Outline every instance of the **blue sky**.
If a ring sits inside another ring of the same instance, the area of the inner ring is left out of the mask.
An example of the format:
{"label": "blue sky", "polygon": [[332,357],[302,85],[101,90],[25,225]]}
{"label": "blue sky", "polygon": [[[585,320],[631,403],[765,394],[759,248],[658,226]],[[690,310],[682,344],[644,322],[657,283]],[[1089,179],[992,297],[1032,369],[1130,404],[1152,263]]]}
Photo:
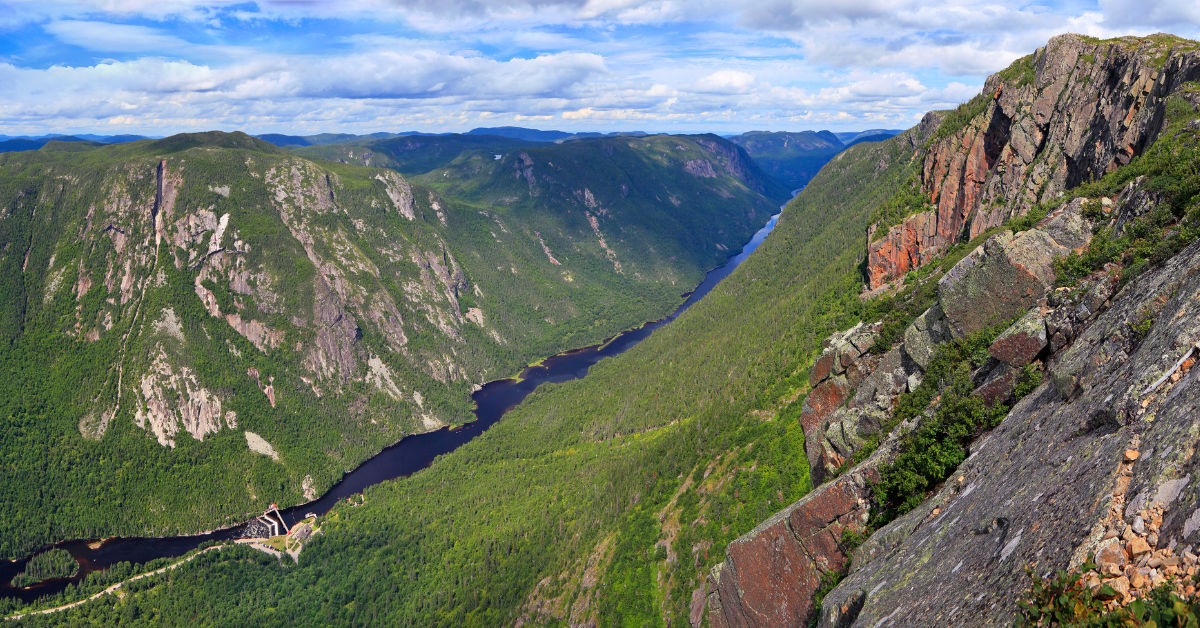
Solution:
{"label": "blue sky", "polygon": [[713,131],[908,128],[927,110],[952,106],[976,94],[986,76],[1065,31],[1101,36],[1166,32],[1200,38],[1200,4],[1194,0],[1116,0],[1049,2],[970,0],[265,0],[232,2],[193,0],[0,0],[0,135],[72,132],[164,134],[213,129],[292,133],[402,131],[461,131],[480,126],[514,125],[571,130]]}

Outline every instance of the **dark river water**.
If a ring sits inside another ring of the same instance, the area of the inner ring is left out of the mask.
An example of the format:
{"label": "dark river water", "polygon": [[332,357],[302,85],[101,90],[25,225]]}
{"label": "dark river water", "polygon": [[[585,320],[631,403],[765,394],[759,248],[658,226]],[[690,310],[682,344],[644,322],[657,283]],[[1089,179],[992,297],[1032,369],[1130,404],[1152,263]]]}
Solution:
{"label": "dark river water", "polygon": [[[676,317],[707,294],[755,250],[773,229],[780,215],[776,213],[751,239],[738,254],[732,257],[722,266],[708,272],[704,280],[673,313],[664,318],[621,333],[603,343],[558,354],[523,370],[518,378],[491,381],[473,393],[476,421],[454,428],[445,428],[432,432],[408,436],[374,456],[346,475],[323,496],[311,502],[278,511],[286,527],[310,514],[321,515],[329,511],[333,505],[377,483],[409,475],[430,465],[437,456],[450,452],[484,432],[540,385],[549,382],[563,382],[584,377],[591,366],[603,359],[624,352]],[[106,569],[119,561],[139,563],[165,557],[180,556],[206,542],[262,536],[266,527],[263,523],[254,520],[205,534],[167,537],[118,537],[101,540],[73,540],[60,542],[50,546],[69,550],[80,566],[74,577],[48,580],[25,588],[12,588],[10,580],[23,570],[28,558],[0,562],[0,597],[15,597],[28,601],[60,591],[94,571]]]}

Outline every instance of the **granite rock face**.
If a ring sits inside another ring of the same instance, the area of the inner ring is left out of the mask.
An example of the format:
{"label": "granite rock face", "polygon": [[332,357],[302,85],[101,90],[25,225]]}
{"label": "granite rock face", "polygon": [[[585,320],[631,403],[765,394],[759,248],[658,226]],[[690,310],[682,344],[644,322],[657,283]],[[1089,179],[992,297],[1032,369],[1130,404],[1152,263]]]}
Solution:
{"label": "granite rock face", "polygon": [[712,573],[708,586],[709,616],[712,627],[730,627],[801,625],[813,612],[812,592],[816,590],[823,574],[843,569],[846,559],[841,540],[844,530],[862,531],[865,527],[869,502],[868,482],[876,478],[868,473],[851,473],[820,487],[729,545],[725,562]]}
{"label": "granite rock face", "polygon": [[[1044,299],[1054,280],[1053,260],[1088,244],[1092,233],[1080,215],[1083,199],[1077,199],[1059,208],[1032,229],[1016,234],[1006,231],[996,235],[961,260],[943,276],[938,285],[938,301],[906,328],[902,343],[874,361],[866,358],[865,350],[846,339],[864,333],[861,326],[830,337],[828,347],[810,371],[810,382],[816,383],[805,402],[801,417],[812,479],[817,482],[835,472],[873,434],[877,433],[890,415],[897,396],[917,388],[938,345],[1021,315]],[[1036,326],[1027,321],[997,345],[999,363],[1019,368],[1039,354],[1046,343],[1037,348]],[[1016,370],[994,367],[979,377],[980,392],[991,404],[1007,398],[1015,385]],[[1022,362],[1022,354],[1034,351]]]}
{"label": "granite rock face", "polygon": [[[878,332],[879,325],[865,326],[861,324],[849,330],[832,335],[826,342],[826,348],[810,369],[809,377],[812,388],[802,407],[800,421],[805,432],[806,442],[813,443],[819,441],[819,436],[832,414],[846,401],[867,375],[875,370],[879,360],[868,353]],[[820,454],[810,452],[810,461],[820,459]],[[814,463],[814,470],[820,466]]]}
{"label": "granite rock face", "polygon": [[879,236],[873,228],[868,237],[868,284],[873,290],[940,255],[953,244],[975,236],[1088,179],[1095,178],[1125,164],[1152,143],[1162,129],[1166,100],[1186,83],[1200,78],[1200,53],[1185,41],[1165,35],[1100,41],[1071,34],[1056,37],[1034,55],[989,78],[974,105],[981,111],[962,127],[936,140],[928,147],[919,169],[919,186],[934,208],[908,217]]}
{"label": "granite rock face", "polygon": [[[1001,424],[972,447],[972,453],[950,480],[920,507],[883,528],[856,552],[850,575],[826,597],[820,626],[994,624],[1010,621],[1018,597],[1029,587],[1026,564],[1043,574],[1080,565],[1089,552],[1103,551],[1106,531],[1134,527],[1140,512],[1161,512],[1161,526],[1152,541],[1182,557],[1200,544],[1200,488],[1193,455],[1200,441],[1193,414],[1200,403],[1200,376],[1193,370],[1200,333],[1200,246],[1197,242],[1170,260],[1165,266],[1136,279],[1115,296],[1101,314],[1075,322],[1084,328],[1049,364],[1052,379],[1017,404]],[[1155,321],[1141,340],[1131,326],[1149,316]]]}
{"label": "granite rock face", "polygon": [[1040,300],[1052,285],[1055,277],[1054,260],[1082,247],[1090,241],[1091,232],[1079,214],[1084,199],[1076,199],[1043,220],[1036,228],[1018,233],[1004,231],[993,236],[965,257],[939,280],[939,302],[946,316],[951,333],[956,337],[961,337],[1021,314]]}

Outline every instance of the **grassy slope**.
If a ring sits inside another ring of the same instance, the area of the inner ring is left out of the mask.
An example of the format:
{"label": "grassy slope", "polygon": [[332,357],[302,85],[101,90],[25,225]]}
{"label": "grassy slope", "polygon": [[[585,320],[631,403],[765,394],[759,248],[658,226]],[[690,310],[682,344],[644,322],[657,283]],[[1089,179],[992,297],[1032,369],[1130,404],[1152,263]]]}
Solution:
{"label": "grassy slope", "polygon": [[[533,619],[566,621],[572,604],[604,624],[685,621],[689,594],[709,567],[721,559],[724,544],[809,488],[796,414],[803,399],[807,365],[824,337],[855,318],[862,242],[872,209],[900,183],[913,150],[904,137],[856,147],[834,160],[786,210],[773,235],[734,275],[678,320],[626,354],[597,365],[587,379],[541,389],[491,431],[414,476],[370,489],[365,507],[339,509],[297,568],[282,570],[247,553],[207,559],[117,605],[88,605],[57,620],[112,619],[114,613],[158,612],[167,620],[180,620],[201,608],[212,621],[379,622],[486,625],[514,621],[540,580],[535,597],[561,609]],[[684,531],[674,536],[659,520],[683,522]],[[578,586],[585,571],[595,575],[595,588]]]}
{"label": "grassy slope", "polygon": [[[319,490],[384,446],[419,427],[416,408],[386,398],[370,385],[351,381],[340,394],[317,399],[302,381],[303,348],[312,344],[311,333],[290,326],[289,314],[311,312],[313,266],[269,204],[274,192],[246,171],[248,159],[262,170],[292,158],[289,153],[245,136],[209,133],[71,152],[51,150],[0,156],[0,239],[7,250],[0,258],[0,422],[0,466],[7,481],[0,483],[0,550],[18,555],[46,541],[100,535],[193,531],[242,518],[269,502],[299,503],[303,476],[312,475]],[[410,222],[389,211],[373,169],[327,163],[317,169],[336,176],[342,212],[312,218],[319,234],[340,234],[381,272],[377,279],[362,273],[354,280],[370,291],[392,293],[401,308],[409,340],[405,355],[388,355],[376,330],[364,323],[362,341],[386,360],[405,387],[423,392],[423,410],[445,421],[470,421],[470,385],[516,372],[522,365],[549,354],[598,341],[618,331],[665,314],[722,254],[714,243],[735,247],[767,218],[773,202],[741,187],[733,207],[760,205],[757,216],[737,215],[730,230],[676,258],[648,250],[656,245],[669,252],[692,246],[692,223],[714,224],[728,208],[714,205],[658,230],[640,230],[625,242],[610,230],[611,245],[631,269],[654,267],[660,271],[644,278],[615,273],[586,220],[558,200],[511,209],[448,199],[421,185],[414,186],[418,219]],[[136,303],[108,303],[103,281],[108,239],[83,236],[90,206],[104,207],[114,180],[134,202],[153,202],[155,164],[162,155],[185,170],[176,213],[209,206],[231,214],[230,228],[253,245],[250,257],[279,280],[281,308],[247,312],[288,333],[284,347],[264,355],[223,322],[204,313],[192,287],[193,272],[162,263],[164,285],[148,288],[137,332],[125,352],[120,338],[133,320]],[[164,448],[132,421],[132,389],[157,343],[165,340],[174,356],[239,414],[238,430],[225,429],[199,442],[181,433],[176,450]],[[426,321],[422,308],[399,286],[417,279],[413,265],[379,252],[396,243],[437,251],[441,241],[464,268],[469,284],[483,290],[461,294],[462,309],[479,305],[505,341],[499,343],[473,324],[461,325],[462,341],[449,338]],[[123,360],[127,371],[123,408],[99,442],[82,438],[79,419],[116,398],[112,367]],[[77,320],[94,321],[110,310],[117,325],[94,342],[82,342],[68,335]],[[422,363],[450,354],[471,378],[443,383],[432,378]],[[170,305],[180,317],[186,341],[177,345],[152,330],[159,310]],[[262,435],[280,452],[281,463],[247,451],[244,428]],[[252,367],[276,377],[278,407],[272,408],[246,371]],[[80,266],[93,277],[93,287],[77,302],[71,289]],[[533,235],[539,230],[564,259],[561,267],[550,264]],[[674,177],[677,194],[703,195],[687,177]],[[643,207],[612,203],[614,220]],[[59,290],[42,299],[54,280],[51,268],[62,273]],[[332,256],[332,241],[318,237],[315,248]],[[229,186],[228,198],[210,192],[210,186]],[[442,227],[432,206],[436,200],[448,223]],[[616,167],[638,168],[636,153]],[[714,178],[696,185],[734,185]]]}

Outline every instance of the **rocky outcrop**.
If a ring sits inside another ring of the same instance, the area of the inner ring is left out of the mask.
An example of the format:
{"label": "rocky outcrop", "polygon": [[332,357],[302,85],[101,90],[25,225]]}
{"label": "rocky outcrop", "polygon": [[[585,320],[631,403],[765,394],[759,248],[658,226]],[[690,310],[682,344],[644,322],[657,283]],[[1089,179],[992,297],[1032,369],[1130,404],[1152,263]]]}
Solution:
{"label": "rocky outcrop", "polygon": [[[858,327],[830,337],[825,351],[809,372],[814,387],[806,399],[801,414],[812,478],[817,482],[833,473],[885,424],[899,395],[916,389],[938,345],[1013,318],[1036,306],[1051,288],[1054,280],[1053,260],[1086,245],[1092,233],[1080,215],[1084,199],[1065,204],[1040,222],[1037,227],[1017,234],[1007,231],[997,234],[959,261],[938,281],[938,302],[914,321],[904,332],[903,342],[878,358],[865,355],[875,328]],[[1015,371],[1001,366],[1023,367],[1016,354],[1023,349],[1009,343],[1035,343],[1016,330],[996,347],[998,365],[980,376],[977,383],[991,404],[1008,396],[1015,382]]]}
{"label": "rocky outcrop", "polygon": [[1200,78],[1200,52],[1188,42],[1166,35],[1099,41],[1077,35],[1062,35],[1051,40],[1044,48],[988,79],[981,95],[964,108],[978,112],[959,129],[952,129],[930,143],[919,169],[919,185],[935,209],[914,214],[881,234],[872,228],[868,240],[868,285],[874,290],[943,253],[950,245],[977,235],[1074,186],[1128,163],[1154,140],[1162,128],[1166,99],[1188,82]]}
{"label": "rocky outcrop", "polygon": [[415,206],[413,193],[410,184],[397,173],[387,170],[383,170],[376,174],[375,179],[383,184],[387,196],[391,201],[396,211],[405,218],[409,220],[415,220]]}
{"label": "rocky outcrop", "polygon": [[[939,345],[1009,319],[1017,318],[989,347],[990,358],[971,375],[976,394],[990,406],[1010,401],[1022,366],[1046,359],[1054,332],[1062,333],[1064,346],[1101,311],[1112,293],[1110,278],[1100,277],[1070,302],[1052,295],[1054,275],[1053,260],[1088,244],[1092,232],[1081,216],[1084,198],[1063,205],[1028,231],[998,233],[961,260],[939,280],[937,301],[904,331],[903,341],[880,357],[870,356],[863,346],[874,339],[873,329],[862,325],[832,336],[809,372],[814,387],[805,403],[802,419],[814,484],[835,474],[873,435],[876,439],[891,421],[898,396],[917,389]],[[877,476],[879,467],[892,459],[903,435],[916,426],[920,416],[894,428],[873,454],[729,546],[725,563],[713,574],[709,615],[715,625],[795,625],[807,621],[812,597],[824,573],[841,568],[848,560],[842,547],[822,536],[828,529],[837,535],[852,522],[865,522],[869,513],[869,489],[850,490]],[[842,599],[837,604],[848,609],[857,609],[858,599]],[[852,491],[854,500],[844,499]]]}
{"label": "rocky outcrop", "polygon": [[[1057,309],[1070,312],[1077,337],[1050,361],[1051,380],[1017,404],[1000,425],[981,439],[950,481],[917,509],[878,531],[855,555],[850,575],[827,596],[820,625],[993,624],[1008,622],[1015,610],[1015,600],[1029,585],[1024,566],[1031,565],[1042,575],[1079,565],[1093,551],[1108,563],[1109,540],[1117,536],[1132,547],[1134,535],[1145,547],[1133,547],[1131,573],[1124,566],[1103,576],[1126,588],[1130,577],[1154,578],[1165,575],[1146,563],[1153,556],[1188,556],[1200,545],[1200,483],[1194,479],[1193,453],[1200,444],[1193,419],[1200,404],[1200,379],[1194,365],[1200,331],[1200,245],[1196,242],[1158,269],[1125,286],[1103,313],[1078,311],[1077,303],[1061,303]],[[1143,339],[1134,326],[1146,320],[1154,321]],[[1111,293],[1101,279],[1088,292]],[[1147,521],[1157,530],[1152,538],[1146,529]]]}
{"label": "rocky outcrop", "polygon": [[865,528],[869,502],[868,484],[876,478],[869,474],[850,473],[816,489],[799,501],[776,514],[749,533],[728,545],[725,561],[713,571],[709,583],[709,620],[715,628],[757,626],[801,626],[812,613],[814,592],[825,574],[843,569],[847,557],[841,540],[845,530],[860,532]]}
{"label": "rocky outcrop", "polygon": [[236,427],[236,414],[223,412],[221,399],[200,384],[194,372],[189,367],[174,368],[165,352],[161,348],[136,388],[135,420],[138,425],[152,432],[161,445],[175,447],[175,435],[182,429],[198,440],[221,429],[224,423],[230,427]]}
{"label": "rocky outcrop", "polygon": [[807,396],[802,407],[800,420],[808,440],[812,441],[834,411],[848,398],[851,393],[875,367],[867,353],[873,343],[878,330],[878,325],[866,326],[860,324],[849,330],[835,334],[826,340],[826,348],[810,369],[809,380],[812,389]]}
{"label": "rocky outcrop", "polygon": [[853,395],[845,405],[836,409],[826,420],[815,429],[812,437],[806,437],[806,451],[810,464],[813,481],[818,482],[835,473],[866,441],[869,436],[880,431],[890,413],[897,396],[908,391],[910,382],[919,381],[920,368],[905,356],[901,347],[890,350],[876,362],[873,370],[854,391]]}

